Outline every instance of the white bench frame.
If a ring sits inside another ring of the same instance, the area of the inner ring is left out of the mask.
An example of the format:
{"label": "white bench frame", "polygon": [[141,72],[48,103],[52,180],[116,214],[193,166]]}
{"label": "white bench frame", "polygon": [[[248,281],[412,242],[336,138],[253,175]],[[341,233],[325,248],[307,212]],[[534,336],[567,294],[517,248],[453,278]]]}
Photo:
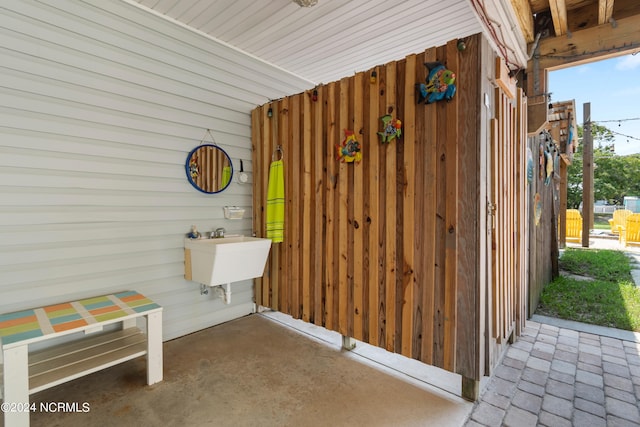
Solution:
{"label": "white bench frame", "polygon": [[[29,408],[29,395],[80,377],[141,356],[147,355],[147,385],[163,381],[162,321],[162,306],[154,309],[88,325],[74,329],[1,345],[0,362],[2,366],[2,386],[0,396],[6,404],[13,405],[15,409]],[[29,354],[29,344],[45,341],[78,332],[82,332],[89,336],[85,337]],[[4,411],[4,426],[18,427],[29,426],[29,411]],[[95,335],[105,327],[117,323],[122,323],[122,329]],[[146,336],[136,325],[136,318],[146,317]]]}

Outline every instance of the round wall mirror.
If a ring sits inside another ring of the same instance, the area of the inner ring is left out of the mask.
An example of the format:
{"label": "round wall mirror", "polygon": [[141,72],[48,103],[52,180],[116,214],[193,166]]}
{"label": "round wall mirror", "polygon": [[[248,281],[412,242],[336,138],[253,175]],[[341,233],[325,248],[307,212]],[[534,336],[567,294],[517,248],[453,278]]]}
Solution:
{"label": "round wall mirror", "polygon": [[202,144],[192,150],[187,157],[186,162],[186,174],[190,183],[199,191],[210,194],[221,192],[230,185],[233,174],[233,169],[230,157],[225,151],[216,145],[212,144]]}

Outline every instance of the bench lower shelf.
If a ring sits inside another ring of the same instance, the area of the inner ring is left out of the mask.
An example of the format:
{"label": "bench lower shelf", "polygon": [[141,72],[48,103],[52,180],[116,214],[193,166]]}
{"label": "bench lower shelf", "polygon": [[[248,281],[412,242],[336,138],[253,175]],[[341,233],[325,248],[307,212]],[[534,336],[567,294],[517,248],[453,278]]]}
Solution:
{"label": "bench lower shelf", "polygon": [[29,355],[29,395],[100,370],[147,354],[147,337],[138,328],[134,327],[118,331],[102,334],[94,337],[90,337],[49,348]]}

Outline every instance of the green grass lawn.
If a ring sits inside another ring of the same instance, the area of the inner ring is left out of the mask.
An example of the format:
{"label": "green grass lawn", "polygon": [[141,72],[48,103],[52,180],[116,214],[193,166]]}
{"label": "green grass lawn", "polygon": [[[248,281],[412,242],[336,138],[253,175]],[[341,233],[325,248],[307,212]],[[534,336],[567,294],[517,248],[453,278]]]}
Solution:
{"label": "green grass lawn", "polygon": [[610,230],[611,229],[610,225],[608,221],[610,219],[612,219],[613,215],[611,214],[594,214],[594,229],[606,230]]}
{"label": "green grass lawn", "polygon": [[640,287],[636,287],[631,277],[630,261],[622,251],[608,250],[578,249],[566,249],[560,260],[560,268],[573,274],[592,277],[594,281],[584,281],[566,277],[559,277],[546,286],[542,293],[536,313],[543,315],[632,331],[640,332]]}

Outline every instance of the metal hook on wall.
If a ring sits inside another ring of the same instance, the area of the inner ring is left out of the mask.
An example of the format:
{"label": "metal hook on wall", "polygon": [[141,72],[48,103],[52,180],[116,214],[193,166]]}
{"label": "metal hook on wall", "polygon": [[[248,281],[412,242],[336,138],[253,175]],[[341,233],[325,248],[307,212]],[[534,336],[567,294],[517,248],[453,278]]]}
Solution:
{"label": "metal hook on wall", "polygon": [[[281,160],[283,160],[284,156],[284,151],[281,145],[279,144],[278,144],[275,149],[272,155],[272,161]],[[277,158],[278,154],[279,152],[280,158]]]}

